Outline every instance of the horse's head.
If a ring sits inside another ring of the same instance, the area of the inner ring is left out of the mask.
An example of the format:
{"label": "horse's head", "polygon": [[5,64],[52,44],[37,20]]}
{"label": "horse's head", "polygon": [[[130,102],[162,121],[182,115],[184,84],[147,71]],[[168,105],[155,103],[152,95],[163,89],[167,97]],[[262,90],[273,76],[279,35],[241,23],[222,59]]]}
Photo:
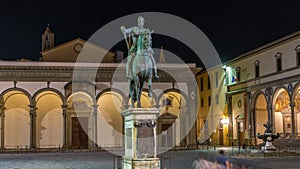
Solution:
{"label": "horse's head", "polygon": [[151,32],[149,30],[145,30],[144,32],[140,34],[138,41],[138,50],[148,49],[152,47],[152,41]]}

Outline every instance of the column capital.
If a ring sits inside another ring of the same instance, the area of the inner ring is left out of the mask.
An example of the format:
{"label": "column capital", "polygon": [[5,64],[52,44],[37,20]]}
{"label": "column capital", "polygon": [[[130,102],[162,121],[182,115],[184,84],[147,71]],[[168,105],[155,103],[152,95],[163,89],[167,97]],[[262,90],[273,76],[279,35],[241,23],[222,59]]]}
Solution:
{"label": "column capital", "polygon": [[295,106],[295,102],[291,102],[290,105],[291,108]]}
{"label": "column capital", "polygon": [[64,117],[65,116],[67,115],[67,111],[68,105],[61,105],[62,109],[62,113]]}
{"label": "column capital", "polygon": [[37,109],[35,104],[32,104],[28,105],[30,109],[30,113],[29,111],[30,116],[36,116],[36,111]]}
{"label": "column capital", "polygon": [[31,109],[35,109],[36,110],[37,109],[35,104],[31,104],[27,106]]}
{"label": "column capital", "polygon": [[100,105],[92,105],[94,109],[93,114],[95,116],[99,115],[98,114],[98,106]]}
{"label": "column capital", "polygon": [[0,108],[0,113],[3,112],[5,112],[3,111],[7,108],[3,106],[1,107]]}
{"label": "column capital", "polygon": [[0,112],[0,117],[3,118],[5,118],[5,112],[3,111]]}

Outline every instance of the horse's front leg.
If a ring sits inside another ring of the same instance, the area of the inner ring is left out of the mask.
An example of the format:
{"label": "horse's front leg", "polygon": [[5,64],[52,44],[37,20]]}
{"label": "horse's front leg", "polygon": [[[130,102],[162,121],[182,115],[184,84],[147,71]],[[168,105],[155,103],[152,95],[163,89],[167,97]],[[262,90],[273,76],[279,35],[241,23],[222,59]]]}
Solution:
{"label": "horse's front leg", "polygon": [[140,101],[141,95],[140,88],[141,88],[140,84],[140,80],[138,76],[137,77],[135,81],[135,86],[136,96],[137,100],[136,98],[137,103],[137,107],[140,108],[141,106],[141,102]]}
{"label": "horse's front leg", "polygon": [[152,83],[152,76],[150,76],[150,78],[148,80],[148,95],[151,99],[152,95],[152,91],[151,89]]}
{"label": "horse's front leg", "polygon": [[134,92],[135,88],[134,89],[135,85],[133,80],[129,80],[129,98],[131,98],[131,106],[133,109],[135,101],[136,100],[135,95],[134,96],[135,90]]}

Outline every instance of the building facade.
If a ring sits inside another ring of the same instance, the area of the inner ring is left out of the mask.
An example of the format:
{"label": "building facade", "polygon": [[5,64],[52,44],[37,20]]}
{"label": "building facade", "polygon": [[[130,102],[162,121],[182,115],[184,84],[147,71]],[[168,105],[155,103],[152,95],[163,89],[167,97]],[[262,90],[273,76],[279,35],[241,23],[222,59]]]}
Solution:
{"label": "building facade", "polygon": [[[41,61],[30,61],[23,59],[16,61],[0,61],[0,113],[1,117],[0,132],[0,141],[1,149],[32,148],[52,148],[83,149],[99,147],[123,147],[123,117],[119,114],[131,105],[128,96],[129,89],[125,75],[125,64],[113,53],[79,38],[60,45],[54,46],[54,34],[48,26],[42,37]],[[197,98],[190,97],[190,93],[197,93],[197,84],[186,80],[182,73],[186,71],[192,71],[193,77],[201,70],[194,64],[175,64],[158,63],[159,74],[160,78],[152,83],[153,97],[149,98],[146,93],[147,89],[143,89],[142,100],[142,107],[157,107],[161,112],[157,126],[157,133],[161,133],[158,141],[161,148],[167,148],[173,146],[184,147],[197,144],[195,127],[190,128],[187,126],[193,126],[195,119],[188,118],[190,113],[195,114]],[[88,48],[92,50],[84,60],[80,60],[79,56],[84,48]],[[100,65],[92,62],[100,52],[104,55]],[[167,72],[176,72],[172,76]]]}
{"label": "building facade", "polygon": [[[280,139],[298,139],[300,135],[300,92],[299,77],[300,69],[300,31],[289,35],[250,51],[222,65],[225,83],[223,84],[226,88],[223,93],[226,94],[225,100],[227,112],[222,115],[227,116],[229,120],[228,129],[228,134],[225,136],[229,145],[240,145],[244,144],[253,145],[257,145],[264,142],[256,137],[258,133],[263,134],[265,130],[264,124],[268,122],[273,125],[272,132],[280,134]],[[203,112],[199,111],[200,116],[206,117],[206,111]],[[202,96],[205,100],[206,95],[200,93],[200,99]],[[208,76],[204,72],[202,76]],[[215,83],[214,80],[211,79],[211,83]],[[218,131],[218,126],[214,129]]]}
{"label": "building facade", "polygon": [[200,72],[197,76],[197,80],[199,88],[199,97],[198,106],[199,104],[197,123],[197,133],[198,143],[202,144],[206,144],[208,141],[212,144],[221,145],[228,145],[227,135],[228,133],[228,118],[226,100],[226,94],[227,88],[225,84],[226,76],[222,67],[223,66],[219,66],[206,71]]}

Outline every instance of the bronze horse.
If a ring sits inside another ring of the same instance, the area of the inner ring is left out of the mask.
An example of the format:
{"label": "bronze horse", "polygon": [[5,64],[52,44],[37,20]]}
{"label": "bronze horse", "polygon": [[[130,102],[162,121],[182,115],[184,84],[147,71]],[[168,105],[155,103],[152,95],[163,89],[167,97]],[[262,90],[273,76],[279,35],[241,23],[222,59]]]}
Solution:
{"label": "bronze horse", "polygon": [[131,99],[131,107],[134,107],[135,102],[137,102],[137,107],[141,107],[141,100],[140,102],[144,82],[148,81],[148,96],[152,98],[151,88],[152,84],[153,68],[153,64],[154,64],[151,60],[149,56],[153,54],[153,52],[151,48],[151,33],[148,31],[141,33],[137,40],[137,50],[135,55],[132,59],[131,70],[131,79],[129,79],[129,87],[130,91],[129,96]]}

